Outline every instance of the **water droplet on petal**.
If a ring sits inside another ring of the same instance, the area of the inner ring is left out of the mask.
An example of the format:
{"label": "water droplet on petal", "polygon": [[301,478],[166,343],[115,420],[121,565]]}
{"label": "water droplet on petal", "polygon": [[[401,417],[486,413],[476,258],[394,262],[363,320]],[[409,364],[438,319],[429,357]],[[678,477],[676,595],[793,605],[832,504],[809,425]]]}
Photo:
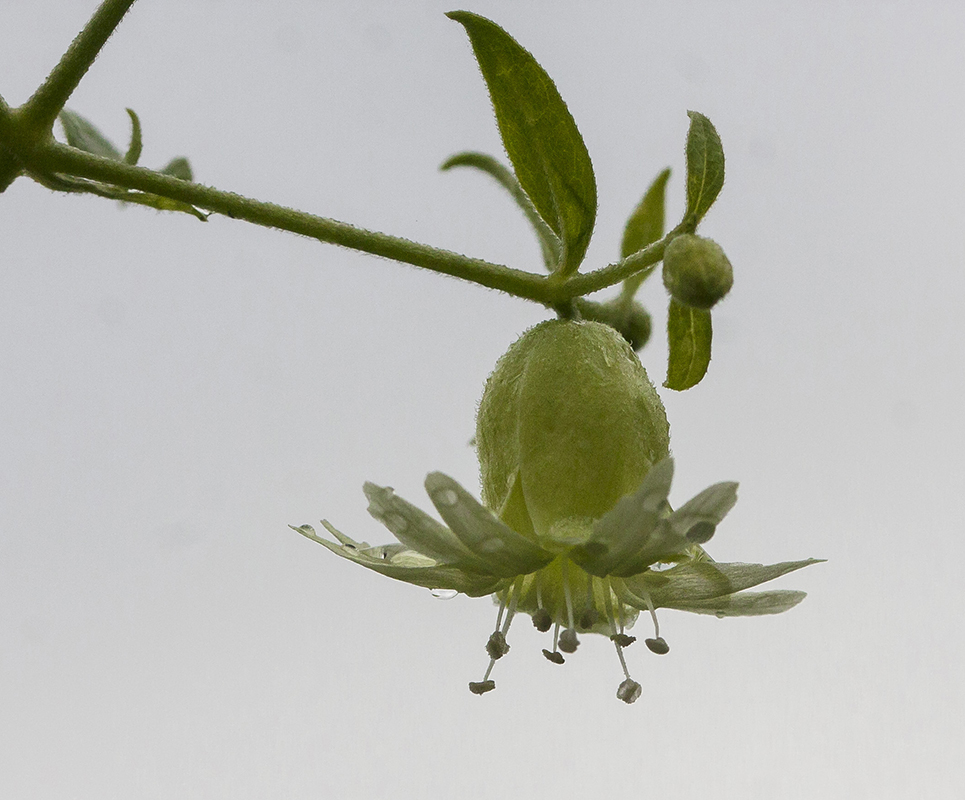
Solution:
{"label": "water droplet on petal", "polygon": [[453,507],[458,503],[459,499],[457,494],[454,490],[447,488],[438,491],[433,495],[433,499],[436,504],[448,507]]}
{"label": "water droplet on petal", "polygon": [[460,593],[457,590],[436,588],[437,589],[429,589],[432,596],[439,599],[447,600],[452,599]]}

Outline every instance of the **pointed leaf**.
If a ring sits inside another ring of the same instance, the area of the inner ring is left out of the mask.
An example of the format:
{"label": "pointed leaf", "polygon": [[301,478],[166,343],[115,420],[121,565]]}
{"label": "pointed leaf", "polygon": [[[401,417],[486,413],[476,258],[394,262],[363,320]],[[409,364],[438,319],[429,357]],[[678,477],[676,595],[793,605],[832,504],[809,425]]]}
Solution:
{"label": "pointed leaf", "polygon": [[531,573],[548,564],[555,557],[533,542],[510,528],[471,496],[464,488],[451,478],[441,473],[435,472],[428,475],[424,483],[433,503],[453,533],[466,547],[487,564],[490,574],[502,577],[512,577]]}
{"label": "pointed leaf", "polygon": [[120,161],[122,157],[120,152],[115,145],[100,132],[89,120],[74,112],[64,109],[59,116],[68,145],[92,154]]}
{"label": "pointed leaf", "polygon": [[440,168],[445,171],[457,166],[467,166],[476,168],[488,174],[507,190],[524,213],[532,226],[539,239],[545,267],[551,271],[558,265],[560,256],[560,240],[539,215],[528,196],[523,190],[514,174],[495,158],[483,153],[467,151],[455,155],[446,160]]}
{"label": "pointed leaf", "polygon": [[692,387],[698,383],[706,373],[711,357],[712,325],[710,311],[686,306],[671,298],[669,303],[668,322],[668,335],[669,355],[667,376],[664,386],[672,390],[682,391]]}
{"label": "pointed leaf", "polygon": [[691,122],[688,133],[686,149],[687,173],[687,208],[686,217],[695,228],[714,202],[723,185],[725,160],[721,142],[716,130],[708,118],[698,112],[688,111]]}
{"label": "pointed leaf", "polygon": [[[621,258],[626,258],[657,241],[663,236],[665,220],[665,189],[672,170],[668,168],[662,171],[653,182],[629,218],[625,228],[621,248]],[[656,263],[625,280],[623,284],[623,295],[633,296],[641,284],[655,269]]]}
{"label": "pointed leaf", "polygon": [[160,172],[185,181],[193,181],[193,173],[187,158],[181,157],[176,157],[161,169]]}
{"label": "pointed leaf", "polygon": [[564,276],[574,273],[582,262],[591,236],[597,209],[596,186],[591,162],[584,142],[571,115],[552,80],[528,51],[492,21],[467,11],[455,11],[446,15],[466,27],[478,64],[489,90],[502,140],[520,184],[543,219],[561,240],[563,249],[559,272]]}
{"label": "pointed leaf", "polygon": [[201,221],[206,222],[210,214],[199,209],[188,203],[152,194],[135,192],[128,192],[116,198],[123,202],[141,205],[164,211],[175,211],[190,214]]}
{"label": "pointed leaf", "polygon": [[142,130],[139,118],[135,112],[128,107],[126,110],[131,120],[132,127],[131,140],[127,151],[123,159],[127,164],[136,165],[140,157],[142,150]]}

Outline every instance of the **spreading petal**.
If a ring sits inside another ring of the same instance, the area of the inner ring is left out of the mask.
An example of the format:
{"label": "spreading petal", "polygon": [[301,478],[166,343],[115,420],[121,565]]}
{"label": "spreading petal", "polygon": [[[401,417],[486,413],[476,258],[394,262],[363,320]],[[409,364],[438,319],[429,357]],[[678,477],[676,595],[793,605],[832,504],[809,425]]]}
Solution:
{"label": "spreading petal", "polygon": [[[654,608],[664,607],[713,613],[718,610],[718,606],[704,604],[717,598],[725,598],[743,590],[777,578],[788,573],[819,562],[819,558],[792,562],[783,562],[771,565],[739,563],[719,563],[701,560],[688,562],[664,571],[656,572],[648,570],[619,582],[621,599],[638,608],[648,608],[647,597]],[[804,598],[802,594],[792,605]],[[772,611],[760,613],[778,613]]]}
{"label": "spreading petal", "polygon": [[432,589],[452,589],[473,597],[483,596],[497,591],[503,582],[497,577],[467,573],[450,565],[438,564],[424,555],[399,545],[372,548],[363,543],[355,542],[323,520],[324,527],[338,539],[338,544],[317,535],[311,526],[292,527],[295,531],[320,544],[340,556],[386,576],[415,585]]}
{"label": "spreading petal", "polygon": [[426,555],[438,562],[469,572],[490,576],[494,574],[487,562],[471,551],[446,527],[415,506],[397,496],[391,488],[377,486],[371,483],[365,483],[364,490],[369,502],[368,512],[388,528],[398,540],[410,548]]}
{"label": "spreading petal", "polygon": [[[660,523],[669,515],[668,497],[673,474],[673,459],[667,456],[649,470],[637,491],[620,499],[615,506],[594,524],[592,533],[585,543],[571,550],[569,554],[571,559],[589,573],[598,576],[633,574],[641,571],[657,558],[638,566],[640,552],[645,549],[654,533],[661,527]],[[631,563],[636,569],[626,569]]]}
{"label": "spreading petal", "polygon": [[707,488],[671,514],[667,501],[673,470],[672,459],[666,458],[653,467],[635,493],[621,499],[616,506],[596,523],[591,538],[574,554],[574,560],[590,573],[596,575],[632,576],[642,572],[649,566],[659,561],[673,561],[692,552],[695,545],[706,543],[713,535],[717,526],[736,502],[737,482],[722,482]]}
{"label": "spreading petal", "polygon": [[455,480],[439,472],[428,474],[424,484],[433,503],[455,536],[465,547],[486,564],[489,574],[501,577],[512,577],[531,573],[547,565],[555,557],[534,542],[513,530],[480,503]]}
{"label": "spreading petal", "polygon": [[763,592],[743,592],[706,600],[667,606],[675,609],[702,614],[713,614],[718,617],[739,616],[757,616],[781,613],[797,605],[807,596],[804,591],[784,590],[775,590]]}

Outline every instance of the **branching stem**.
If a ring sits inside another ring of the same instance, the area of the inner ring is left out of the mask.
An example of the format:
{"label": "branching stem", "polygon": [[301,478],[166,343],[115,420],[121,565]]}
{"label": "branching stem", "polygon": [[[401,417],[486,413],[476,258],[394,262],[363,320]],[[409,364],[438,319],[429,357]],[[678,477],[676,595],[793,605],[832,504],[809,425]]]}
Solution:
{"label": "branching stem", "polygon": [[20,122],[29,130],[40,132],[49,132],[63,107],[123,17],[136,0],[104,0],[84,28],[73,41],[64,55],[32,97],[19,110]]}

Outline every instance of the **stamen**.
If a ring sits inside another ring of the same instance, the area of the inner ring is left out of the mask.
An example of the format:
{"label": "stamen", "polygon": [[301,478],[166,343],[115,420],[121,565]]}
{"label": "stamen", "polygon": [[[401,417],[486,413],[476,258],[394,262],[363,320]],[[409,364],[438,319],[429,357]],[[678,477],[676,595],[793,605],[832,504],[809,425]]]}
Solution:
{"label": "stamen", "polygon": [[564,630],[559,639],[559,649],[564,652],[572,654],[579,647],[579,641],[575,629],[569,628]]}
{"label": "stamen", "polygon": [[569,580],[569,563],[568,559],[563,559],[562,566],[562,576],[568,624],[568,629],[574,629],[573,605]]}
{"label": "stamen", "polygon": [[557,664],[563,664],[565,660],[558,650],[559,630],[560,626],[558,621],[554,627],[553,646],[553,650],[552,652],[545,649],[542,650],[543,655],[550,661]]}
{"label": "stamen", "polygon": [[495,662],[495,658],[491,658],[489,664],[482,681],[469,683],[469,688],[472,693],[479,695],[484,694],[495,689],[495,682],[489,678]]}
{"label": "stamen", "polygon": [[588,630],[592,628],[599,619],[599,614],[595,608],[594,595],[593,591],[594,579],[591,575],[587,582],[587,589],[586,608],[581,612],[579,620],[579,627],[583,630]]}
{"label": "stamen", "polygon": [[523,576],[519,576],[514,582],[510,592],[510,604],[506,619],[503,625],[501,632],[504,638],[508,630],[515,615],[522,587],[523,580]]}
{"label": "stamen", "polygon": [[579,641],[575,630],[571,590],[569,582],[569,575],[568,560],[564,559],[562,569],[563,584],[567,615],[568,626],[561,636],[559,642],[559,649],[567,653],[573,653],[579,645]]}
{"label": "stamen", "polygon": [[646,603],[654,625],[656,637],[645,639],[645,643],[650,650],[656,654],[661,655],[667,654],[670,648],[666,641],[660,636],[659,629],[659,625],[654,607],[648,593],[644,589],[642,596]]}
{"label": "stamen", "polygon": [[628,678],[618,686],[617,697],[626,703],[631,704],[639,698],[642,692],[642,688],[639,683],[629,678]]}
{"label": "stamen", "polygon": [[636,641],[636,637],[627,635],[623,632],[624,626],[622,611],[622,603],[618,602],[619,626],[620,630],[617,632],[612,600],[612,590],[608,577],[603,586],[605,608],[611,631],[610,639],[617,645],[618,649],[628,646]]}

